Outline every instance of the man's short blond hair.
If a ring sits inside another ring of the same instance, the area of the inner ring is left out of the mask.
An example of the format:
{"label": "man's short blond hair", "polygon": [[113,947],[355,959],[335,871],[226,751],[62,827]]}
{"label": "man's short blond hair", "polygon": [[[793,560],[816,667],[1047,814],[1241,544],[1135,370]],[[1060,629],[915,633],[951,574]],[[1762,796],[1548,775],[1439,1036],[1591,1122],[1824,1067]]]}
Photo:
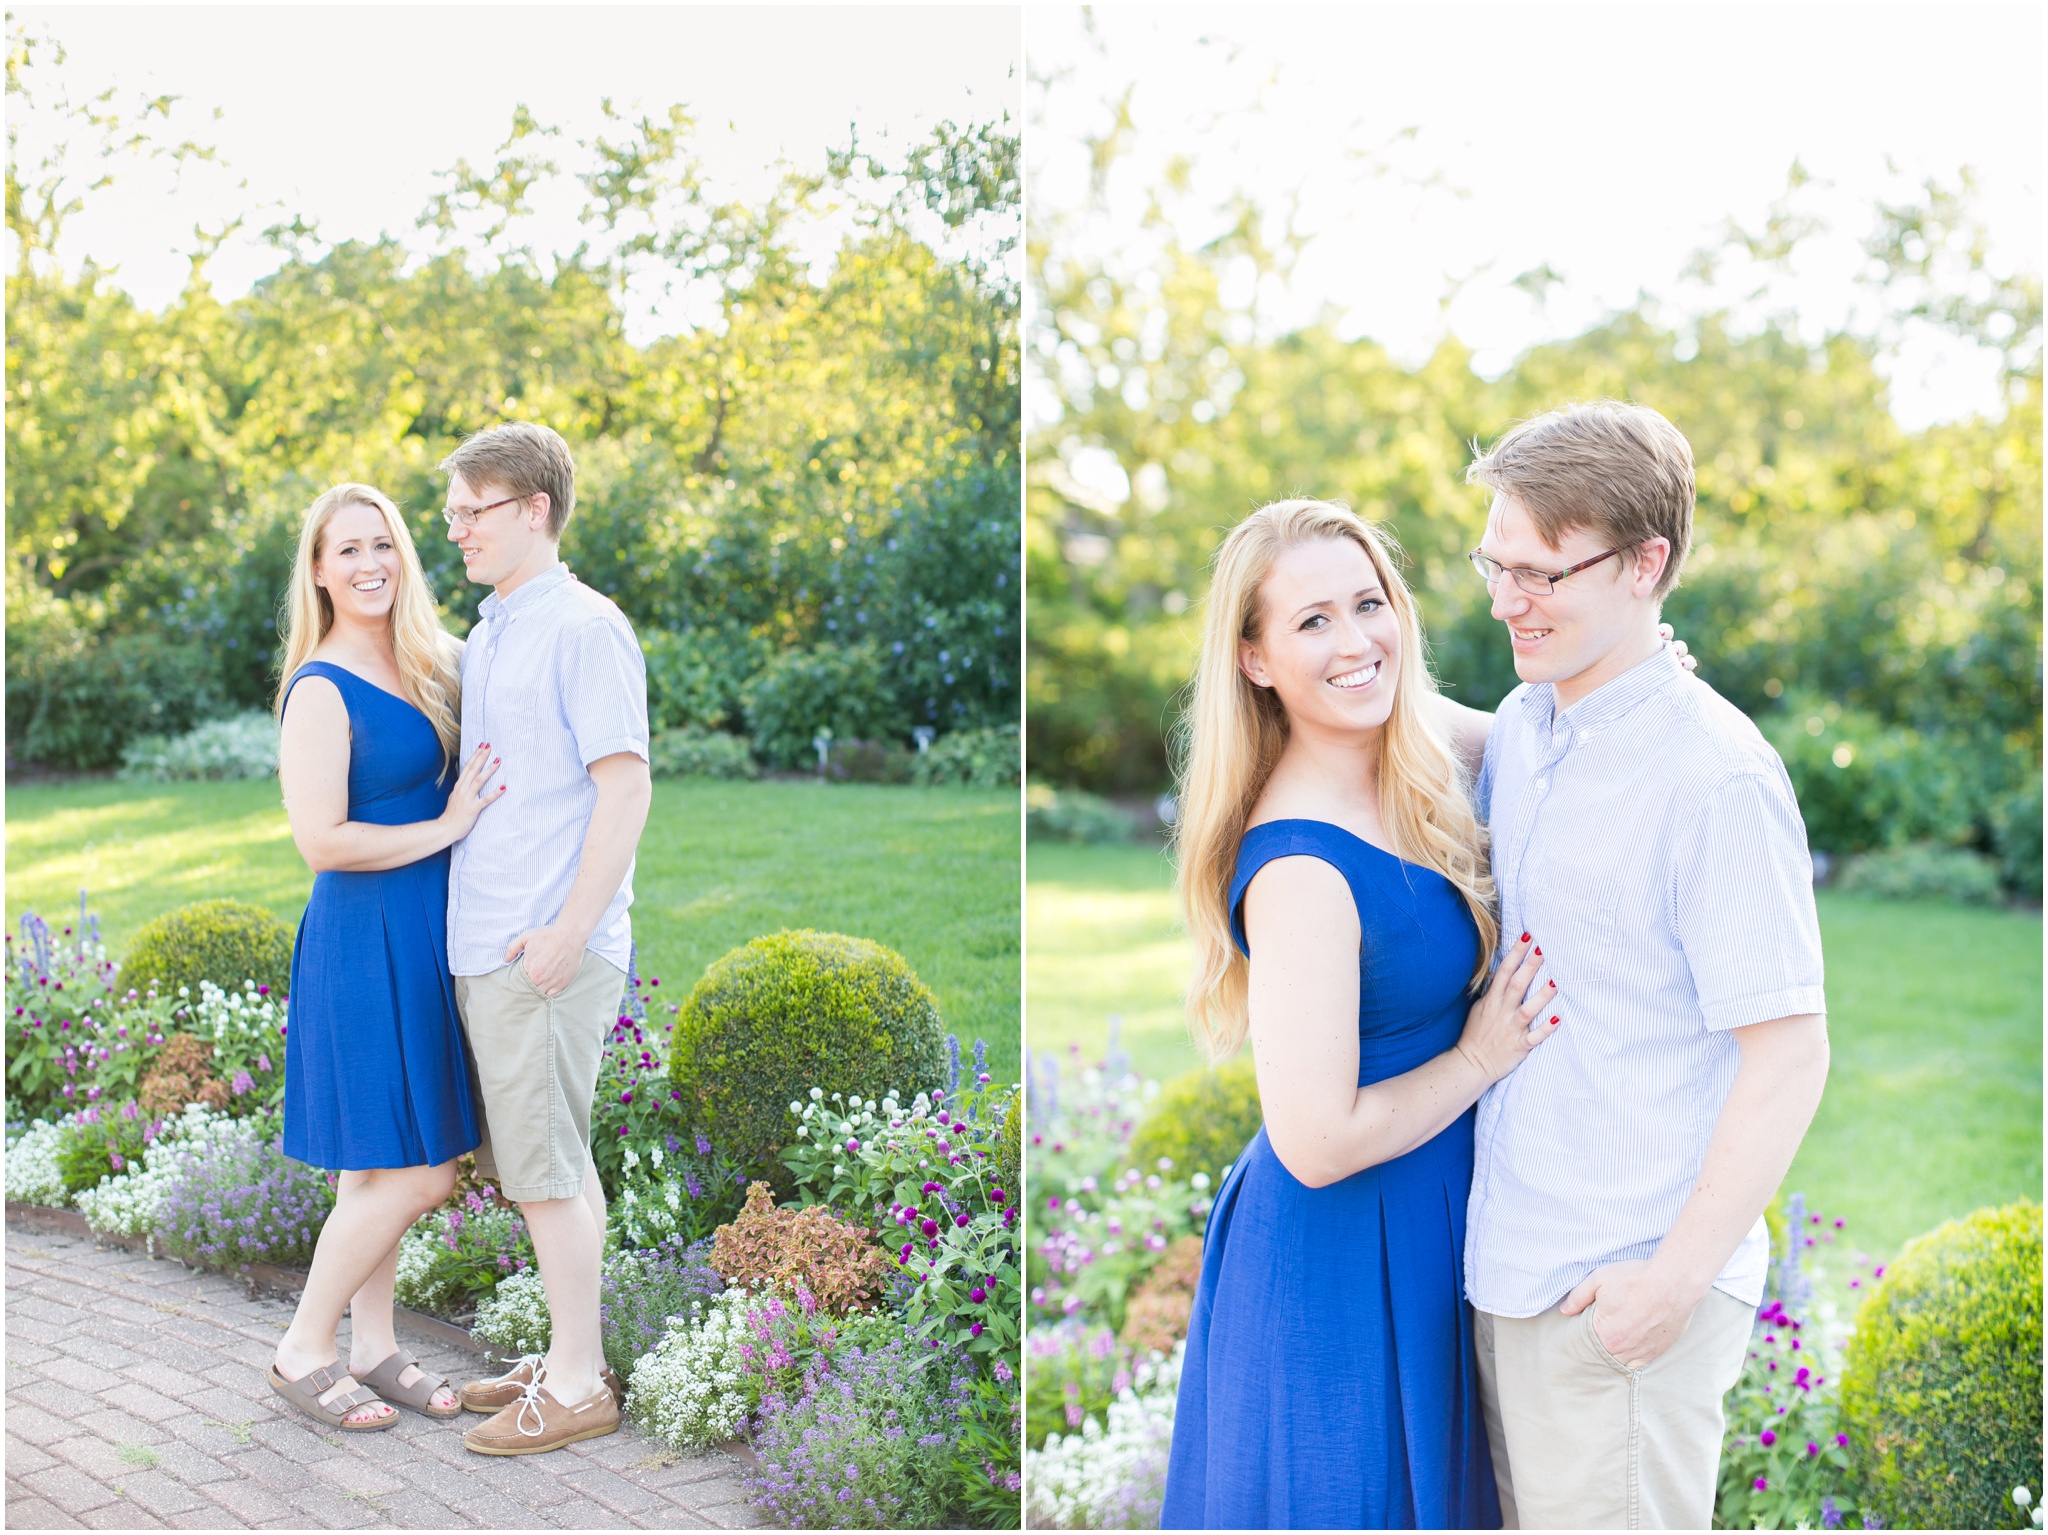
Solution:
{"label": "man's short blond hair", "polygon": [[1512,497],[1527,510],[1544,541],[1556,548],[1568,531],[1589,530],[1610,546],[1630,548],[1660,536],[1670,541],[1670,554],[1654,594],[1661,599],[1677,582],[1690,546],[1696,491],[1691,445],[1672,423],[1652,408],[1610,400],[1571,404],[1519,423],[1467,469],[1466,482],[1488,486],[1499,497]]}
{"label": "man's short blond hair", "polygon": [[548,535],[558,540],[574,509],[575,466],[568,445],[559,434],[542,424],[511,422],[473,434],[439,464],[441,472],[462,477],[473,489],[494,483],[520,499],[543,493],[549,497]]}

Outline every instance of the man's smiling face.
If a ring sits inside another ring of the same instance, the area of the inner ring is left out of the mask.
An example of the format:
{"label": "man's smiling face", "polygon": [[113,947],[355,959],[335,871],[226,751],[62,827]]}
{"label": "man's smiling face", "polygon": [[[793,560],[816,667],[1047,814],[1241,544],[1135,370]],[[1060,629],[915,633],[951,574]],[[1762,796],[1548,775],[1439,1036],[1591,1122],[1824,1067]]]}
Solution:
{"label": "man's smiling face", "polygon": [[[1526,592],[1507,574],[1493,584],[1491,612],[1510,632],[1517,675],[1526,683],[1564,683],[1593,667],[1630,639],[1639,623],[1642,598],[1635,593],[1637,565],[1634,550],[1571,575],[1546,596]],[[1558,546],[1546,543],[1531,516],[1513,496],[1495,500],[1480,551],[1504,566],[1558,572],[1609,550],[1596,531],[1575,528],[1564,533]]]}

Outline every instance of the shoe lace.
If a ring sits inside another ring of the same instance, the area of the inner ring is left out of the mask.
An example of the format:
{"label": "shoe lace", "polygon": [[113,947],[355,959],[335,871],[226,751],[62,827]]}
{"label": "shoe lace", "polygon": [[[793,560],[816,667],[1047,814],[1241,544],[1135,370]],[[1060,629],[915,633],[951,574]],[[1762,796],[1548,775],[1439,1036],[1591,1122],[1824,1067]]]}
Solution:
{"label": "shoe lace", "polygon": [[[546,1429],[545,1415],[539,1399],[545,1372],[545,1364],[542,1355],[524,1356],[522,1362],[531,1364],[529,1379],[521,1388],[515,1424],[522,1434],[532,1437],[540,1436]],[[534,1427],[528,1427],[526,1421],[530,1410],[535,1420]]]}

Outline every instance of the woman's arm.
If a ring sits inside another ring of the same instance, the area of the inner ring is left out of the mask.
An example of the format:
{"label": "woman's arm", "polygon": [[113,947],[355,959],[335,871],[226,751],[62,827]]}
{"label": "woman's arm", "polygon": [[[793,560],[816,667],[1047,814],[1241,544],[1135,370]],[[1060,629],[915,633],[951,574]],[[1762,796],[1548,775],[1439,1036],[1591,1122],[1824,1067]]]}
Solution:
{"label": "woman's arm", "polygon": [[1474,1003],[1458,1045],[1407,1073],[1363,1087],[1357,1087],[1360,929],[1353,898],[1340,872],[1320,859],[1290,856],[1265,864],[1246,890],[1245,916],[1251,954],[1249,1005],[1251,1044],[1269,1140],[1287,1171],[1308,1187],[1322,1187],[1413,1150],[1441,1132],[1556,1028],[1554,1021],[1532,1022],[1555,999],[1552,982],[1522,1003],[1542,966],[1526,940],[1513,946],[1484,996]]}
{"label": "woman's arm", "polygon": [[449,846],[466,834],[481,810],[503,793],[503,786],[485,793],[484,782],[497,760],[488,756],[488,745],[480,747],[456,782],[443,815],[435,819],[394,826],[352,822],[347,817],[351,741],[348,711],[337,686],[326,678],[309,675],[292,688],[282,723],[279,772],[293,840],[315,873],[333,871],[372,872],[402,867]]}

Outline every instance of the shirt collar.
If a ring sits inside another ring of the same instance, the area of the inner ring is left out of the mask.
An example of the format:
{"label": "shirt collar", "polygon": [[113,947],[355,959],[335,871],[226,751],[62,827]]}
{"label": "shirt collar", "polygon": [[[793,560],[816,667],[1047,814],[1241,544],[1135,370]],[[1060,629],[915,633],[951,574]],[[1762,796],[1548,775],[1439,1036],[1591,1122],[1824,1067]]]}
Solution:
{"label": "shirt collar", "polygon": [[575,579],[566,565],[558,563],[517,588],[509,597],[502,598],[494,591],[485,597],[479,607],[480,618],[490,620],[502,614],[509,619],[524,611],[550,592]]}
{"label": "shirt collar", "polygon": [[1568,722],[1571,729],[1582,737],[1613,723],[1647,700],[1678,684],[1684,673],[1668,641],[1650,657],[1589,694],[1561,713],[1555,710],[1555,685],[1548,683],[1533,685],[1522,698],[1522,708],[1530,724],[1543,729]]}

